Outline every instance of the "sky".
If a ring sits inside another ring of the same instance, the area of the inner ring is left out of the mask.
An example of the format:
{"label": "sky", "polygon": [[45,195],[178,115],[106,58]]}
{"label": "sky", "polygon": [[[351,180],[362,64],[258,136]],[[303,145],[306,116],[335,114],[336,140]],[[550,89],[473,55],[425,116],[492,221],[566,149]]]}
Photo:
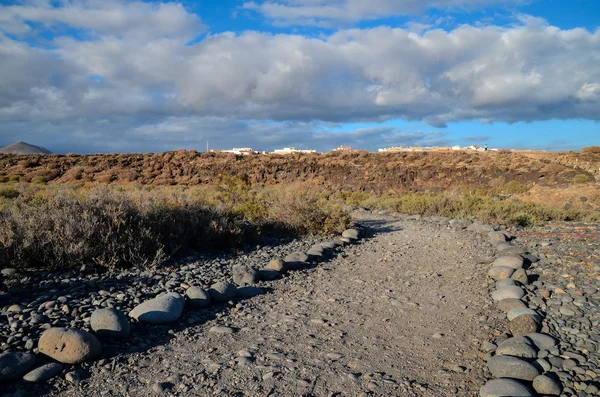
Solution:
{"label": "sky", "polygon": [[158,152],[181,149],[220,149],[243,146],[266,151],[289,146],[326,152],[342,144],[369,151],[391,146],[441,146],[474,144],[509,149],[575,150],[600,143],[600,2],[596,0],[283,0],[139,1],[117,0],[3,0],[0,4],[0,147],[21,140],[60,153]]}

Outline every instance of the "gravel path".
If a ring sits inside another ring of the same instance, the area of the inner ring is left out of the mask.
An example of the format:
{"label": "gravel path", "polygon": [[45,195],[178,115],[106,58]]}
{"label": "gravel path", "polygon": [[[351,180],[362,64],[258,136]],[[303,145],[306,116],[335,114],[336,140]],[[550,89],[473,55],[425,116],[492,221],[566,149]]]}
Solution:
{"label": "gravel path", "polygon": [[270,290],[266,294],[196,312],[186,311],[176,327],[145,325],[132,331],[136,335],[146,331],[149,339],[165,334],[166,343],[154,343],[145,351],[114,355],[94,363],[84,370],[84,381],[71,383],[60,379],[49,395],[74,396],[146,396],[150,394],[176,395],[263,396],[356,396],[360,395],[403,396],[475,396],[484,382],[483,365],[478,348],[481,342],[489,339],[490,327],[479,322],[487,301],[487,280],[476,259],[489,253],[489,245],[481,238],[466,231],[456,231],[437,224],[405,221],[390,216],[358,215],[358,222],[366,228],[367,238],[346,248],[342,254],[313,268],[297,271],[280,280],[263,284]]}

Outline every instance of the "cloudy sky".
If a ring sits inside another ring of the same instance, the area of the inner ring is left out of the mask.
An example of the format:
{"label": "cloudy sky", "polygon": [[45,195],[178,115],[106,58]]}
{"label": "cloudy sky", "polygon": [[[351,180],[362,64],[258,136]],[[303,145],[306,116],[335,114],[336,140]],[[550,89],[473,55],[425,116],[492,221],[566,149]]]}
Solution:
{"label": "cloudy sky", "polygon": [[223,148],[246,146],[265,151],[285,146],[329,150],[341,144],[369,150],[395,145],[487,144],[491,147],[569,150],[600,143],[600,6],[597,0],[231,0],[160,2],[116,0],[5,0],[0,3],[0,147],[21,140],[59,152],[139,152],[187,149]]}

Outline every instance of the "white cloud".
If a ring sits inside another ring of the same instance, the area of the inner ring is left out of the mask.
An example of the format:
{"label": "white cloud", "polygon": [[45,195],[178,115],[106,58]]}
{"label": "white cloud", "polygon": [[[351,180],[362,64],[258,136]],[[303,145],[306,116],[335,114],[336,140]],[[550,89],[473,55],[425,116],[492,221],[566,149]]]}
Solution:
{"label": "white cloud", "polygon": [[[600,119],[600,29],[592,33],[583,29],[564,30],[523,17],[520,24],[508,27],[464,25],[449,31],[435,29],[420,33],[386,27],[342,30],[318,39],[294,35],[251,32],[211,35],[191,46],[188,41],[199,29],[200,19],[179,5],[113,1],[109,2],[73,2],[50,10],[48,5],[0,6],[0,88],[0,128],[4,131],[36,131],[45,136],[86,136],[87,130],[94,147],[106,147],[109,138],[127,145],[129,138],[156,140],[170,146],[204,136],[206,129],[219,130],[218,139],[227,139],[231,147],[242,141],[263,144],[296,143],[302,131],[318,141],[319,124],[359,121],[375,122],[399,118],[440,126],[453,121],[472,120],[516,122],[555,119]],[[54,40],[40,47],[32,38],[41,32],[34,30],[16,38],[9,34],[17,23],[34,17],[49,30],[57,25],[87,30],[94,33],[76,40],[57,28]],[[121,21],[103,22],[102,14],[92,14],[99,9],[122,15]],[[292,123],[275,125],[289,134],[287,141],[274,131],[272,121]],[[75,19],[73,9],[85,17]],[[99,133],[107,137],[96,142]]]}
{"label": "white cloud", "polygon": [[362,0],[264,0],[243,3],[243,8],[257,12],[279,25],[326,25],[335,22],[355,22],[363,20],[370,20],[394,16],[419,15],[430,9],[450,11],[468,11],[482,8],[493,5],[512,6],[526,3],[528,0],[372,0],[368,1]]}

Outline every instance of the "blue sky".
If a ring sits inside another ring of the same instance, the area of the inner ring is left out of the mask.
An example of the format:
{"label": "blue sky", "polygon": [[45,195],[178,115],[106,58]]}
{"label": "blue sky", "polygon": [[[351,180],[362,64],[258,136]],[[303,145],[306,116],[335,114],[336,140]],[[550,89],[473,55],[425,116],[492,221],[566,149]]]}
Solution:
{"label": "blue sky", "polygon": [[21,140],[60,152],[139,152],[205,148],[207,140],[213,148],[249,146],[262,151],[287,146],[328,150],[343,144],[367,150],[399,145],[466,145],[472,143],[493,147],[573,150],[600,143],[600,3],[589,0],[289,0],[148,2],[121,0],[26,0],[2,2],[0,13],[0,147]]}

